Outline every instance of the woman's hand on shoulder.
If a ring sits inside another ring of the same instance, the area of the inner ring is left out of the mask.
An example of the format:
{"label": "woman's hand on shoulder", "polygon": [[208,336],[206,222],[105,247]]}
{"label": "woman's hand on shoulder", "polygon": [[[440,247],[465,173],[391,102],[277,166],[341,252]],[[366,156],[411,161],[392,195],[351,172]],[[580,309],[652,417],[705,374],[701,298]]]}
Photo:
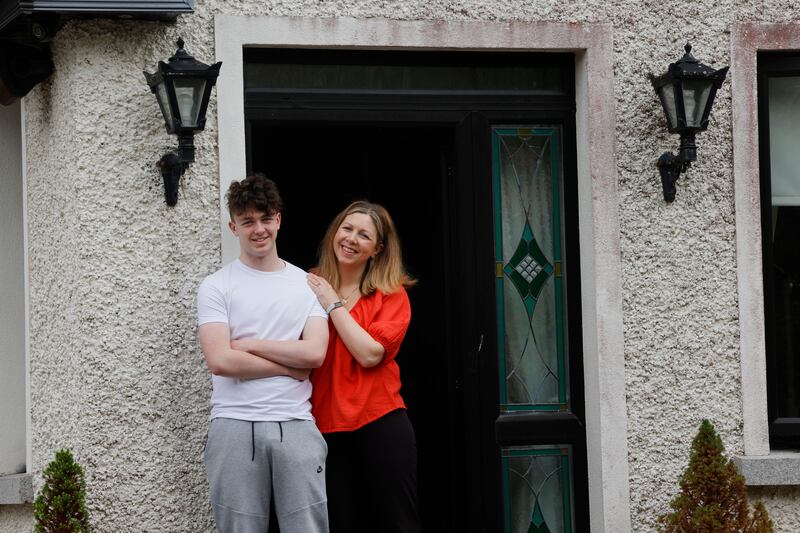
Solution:
{"label": "woman's hand on shoulder", "polygon": [[309,273],[307,276],[307,283],[318,299],[323,308],[327,309],[329,305],[339,300],[339,296],[327,280],[314,274]]}

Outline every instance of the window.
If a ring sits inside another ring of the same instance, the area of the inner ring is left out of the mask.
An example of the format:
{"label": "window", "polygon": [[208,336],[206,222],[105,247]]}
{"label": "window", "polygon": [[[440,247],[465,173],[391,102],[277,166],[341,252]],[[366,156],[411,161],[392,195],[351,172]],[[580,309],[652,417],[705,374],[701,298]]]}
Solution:
{"label": "window", "polygon": [[759,149],[761,192],[762,251],[763,260],[768,409],[770,449],[800,448],[800,314],[800,254],[797,249],[800,232],[800,151],[797,144],[800,137],[800,53],[760,53],[758,57],[759,133]]}
{"label": "window", "polygon": [[0,107],[0,161],[4,162],[0,170],[0,265],[0,340],[0,455],[0,504],[18,504],[31,500],[30,481],[29,476],[18,476],[27,472],[27,433],[25,338],[26,334],[25,313],[24,235],[21,107],[18,103],[7,107]]}

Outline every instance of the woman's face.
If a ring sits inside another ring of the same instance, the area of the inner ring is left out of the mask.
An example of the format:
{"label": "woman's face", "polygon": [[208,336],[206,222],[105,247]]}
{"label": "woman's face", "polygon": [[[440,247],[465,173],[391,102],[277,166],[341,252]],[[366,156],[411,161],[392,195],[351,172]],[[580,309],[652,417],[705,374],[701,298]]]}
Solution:
{"label": "woman's face", "polygon": [[338,263],[356,266],[364,264],[372,257],[381,251],[382,246],[378,241],[377,229],[370,216],[363,213],[352,213],[345,218],[339,227],[333,240],[334,252]]}

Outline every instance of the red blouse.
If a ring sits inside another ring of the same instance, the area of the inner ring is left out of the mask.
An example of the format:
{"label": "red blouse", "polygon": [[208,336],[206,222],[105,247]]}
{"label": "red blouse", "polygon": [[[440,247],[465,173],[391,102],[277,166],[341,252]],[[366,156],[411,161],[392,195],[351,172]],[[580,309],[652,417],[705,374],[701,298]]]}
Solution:
{"label": "red blouse", "polygon": [[402,287],[388,295],[377,290],[370,295],[361,297],[350,312],[357,323],[385,348],[385,354],[381,362],[373,368],[364,368],[352,356],[330,321],[330,335],[326,358],[321,367],[313,371],[311,378],[313,389],[311,401],[313,414],[320,431],[324,433],[355,430],[398,408],[406,408],[400,393],[400,371],[395,359],[410,322],[411,311],[407,292]]}

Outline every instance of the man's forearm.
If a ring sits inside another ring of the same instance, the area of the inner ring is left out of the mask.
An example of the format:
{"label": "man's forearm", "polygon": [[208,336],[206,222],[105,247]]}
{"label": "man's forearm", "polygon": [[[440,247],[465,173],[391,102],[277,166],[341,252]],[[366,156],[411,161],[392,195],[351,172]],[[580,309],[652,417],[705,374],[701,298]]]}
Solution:
{"label": "man's forearm", "polygon": [[297,368],[318,368],[324,360],[327,343],[323,343],[316,339],[312,340],[274,340],[252,339],[242,339],[231,342],[232,349],[241,350],[267,360],[285,366]]}
{"label": "man's forearm", "polygon": [[268,359],[259,357],[245,351],[231,349],[218,352],[206,360],[213,374],[221,376],[243,379],[248,379],[281,376],[289,376],[292,372],[287,366]]}
{"label": "man's forearm", "polygon": [[232,348],[227,323],[215,322],[201,325],[198,329],[198,336],[208,367],[214,375],[243,379],[248,379],[281,376],[288,376],[302,381],[308,377],[308,372],[259,357],[244,350]]}

